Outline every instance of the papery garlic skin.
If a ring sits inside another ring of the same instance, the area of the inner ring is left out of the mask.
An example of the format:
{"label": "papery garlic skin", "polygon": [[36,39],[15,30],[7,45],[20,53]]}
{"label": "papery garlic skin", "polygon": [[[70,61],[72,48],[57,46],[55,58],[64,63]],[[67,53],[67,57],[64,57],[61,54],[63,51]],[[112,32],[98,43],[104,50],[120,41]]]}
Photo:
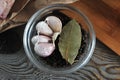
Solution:
{"label": "papery garlic skin", "polygon": [[36,24],[36,29],[38,34],[42,34],[48,36],[50,36],[54,33],[53,32],[49,26],[48,25],[48,24],[43,21],[39,21],[41,22],[38,22],[37,26]]}
{"label": "papery garlic skin", "polygon": [[47,57],[51,55],[55,49],[55,46],[51,43],[46,43],[42,42],[41,44],[41,42],[37,42],[35,45],[34,49],[37,54],[42,57]]}
{"label": "papery garlic skin", "polygon": [[52,39],[51,38],[43,35],[35,35],[37,36],[33,36],[31,40],[34,45],[36,44],[34,43],[41,42],[48,42]]}
{"label": "papery garlic skin", "polygon": [[60,33],[61,32],[55,32],[52,37],[53,46],[54,44],[55,46],[55,41]]}
{"label": "papery garlic skin", "polygon": [[54,32],[61,32],[62,27],[62,23],[60,19],[58,17],[54,16],[48,16],[45,20],[45,21],[53,31]]}

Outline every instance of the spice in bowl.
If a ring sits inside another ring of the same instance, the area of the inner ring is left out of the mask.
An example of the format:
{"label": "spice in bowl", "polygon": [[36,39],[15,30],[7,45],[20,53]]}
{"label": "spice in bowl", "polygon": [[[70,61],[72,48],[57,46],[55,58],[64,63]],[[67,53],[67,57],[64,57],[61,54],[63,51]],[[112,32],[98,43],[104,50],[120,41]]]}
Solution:
{"label": "spice in bowl", "polygon": [[[51,14],[52,15],[48,15],[44,17],[43,21],[39,21],[36,25],[35,28],[36,26],[36,33],[38,33],[34,36],[33,36],[31,40],[34,46],[34,49],[35,53],[44,58],[43,59],[43,60],[47,60],[47,62],[51,65],[57,66],[58,65],[59,67],[59,64],[65,63],[65,65],[71,65],[78,60],[75,59],[81,54],[83,53],[79,53],[79,50],[83,50],[81,49],[83,45],[80,44],[84,41],[82,41],[82,36],[81,27],[78,22],[74,19],[71,19],[62,13],[59,12],[60,15],[64,15],[63,17],[59,18],[59,16]],[[66,21],[66,23],[64,23],[61,21],[65,19],[63,18],[66,18],[70,21]],[[57,62],[58,61],[57,63],[55,60],[56,58]],[[60,59],[62,60],[58,60],[57,59]],[[57,54],[56,52],[57,50]],[[55,58],[54,60],[53,58],[54,58]],[[58,55],[58,58],[57,57]]]}
{"label": "spice in bowl", "polygon": [[94,30],[90,22],[84,14],[78,9],[68,5],[62,4],[54,4],[41,9],[34,14],[30,19],[27,24],[24,33],[23,42],[25,51],[28,57],[35,66],[41,70],[48,72],[57,74],[61,74],[70,73],[75,71],[83,67],[90,59],[93,53],[95,45],[95,37]]}

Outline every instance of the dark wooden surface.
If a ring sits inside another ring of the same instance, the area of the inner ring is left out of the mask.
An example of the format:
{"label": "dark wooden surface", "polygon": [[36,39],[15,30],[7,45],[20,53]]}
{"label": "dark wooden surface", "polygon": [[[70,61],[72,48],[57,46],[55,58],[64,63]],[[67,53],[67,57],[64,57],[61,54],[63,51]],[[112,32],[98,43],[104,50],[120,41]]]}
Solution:
{"label": "dark wooden surface", "polygon": [[[43,72],[39,70],[34,66],[31,64],[26,55],[22,46],[22,44],[19,44],[20,41],[22,41],[22,37],[23,33],[20,31],[23,31],[24,28],[19,27],[6,32],[6,35],[0,36],[0,80],[120,80],[120,57],[104,45],[99,41],[97,40],[96,48],[93,55],[91,60],[90,61],[86,66],[79,70],[73,73],[64,75],[58,75],[50,74]],[[14,48],[19,51],[17,51],[13,53],[6,52],[3,48],[8,48],[10,47],[8,46],[4,47],[2,47],[6,45],[6,42],[8,45],[8,41],[2,41],[4,40],[6,36],[8,36],[7,39],[9,38],[9,41],[13,40],[15,38],[15,36],[21,36],[21,39],[17,38],[16,42],[17,41],[19,43],[15,43],[14,41],[11,42],[12,45],[10,46],[12,50],[13,47]],[[14,45],[19,46],[21,45],[20,49],[17,49]],[[13,36],[11,35],[15,34]],[[18,34],[19,35],[15,35],[16,34]],[[11,34],[12,32],[13,34]]]}

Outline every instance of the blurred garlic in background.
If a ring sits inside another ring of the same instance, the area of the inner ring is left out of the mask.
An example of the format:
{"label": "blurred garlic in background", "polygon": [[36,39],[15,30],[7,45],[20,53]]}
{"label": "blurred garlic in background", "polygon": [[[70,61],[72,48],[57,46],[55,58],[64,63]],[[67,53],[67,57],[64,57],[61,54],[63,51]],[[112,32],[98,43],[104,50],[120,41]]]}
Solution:
{"label": "blurred garlic in background", "polygon": [[4,20],[0,20],[0,33],[1,33],[9,29],[20,26],[20,25],[24,25],[33,14],[38,10],[48,5],[53,4],[61,3],[64,4],[69,4],[77,1],[79,0],[22,0],[22,3],[21,0],[15,0],[15,3],[12,8],[9,14],[11,14]]}

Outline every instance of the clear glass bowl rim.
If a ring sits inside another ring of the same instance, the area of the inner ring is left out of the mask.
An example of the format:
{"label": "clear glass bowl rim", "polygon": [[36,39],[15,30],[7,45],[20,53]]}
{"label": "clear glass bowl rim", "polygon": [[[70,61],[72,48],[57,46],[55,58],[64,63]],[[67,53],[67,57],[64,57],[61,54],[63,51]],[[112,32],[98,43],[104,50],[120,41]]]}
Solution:
{"label": "clear glass bowl rim", "polygon": [[[29,20],[25,28],[23,36],[23,44],[25,52],[31,62],[35,65],[36,65],[36,67],[43,71],[44,71],[57,74],[63,74],[70,73],[76,71],[86,65],[92,56],[92,54],[93,54],[96,42],[96,38],[95,33],[93,27],[91,23],[87,17],[83,12],[73,6],[72,6],[65,4],[54,4],[47,6],[37,11]],[[33,25],[33,21],[36,20],[37,16],[44,12],[46,10],[52,10],[56,9],[66,9],[71,10],[76,12],[81,16],[82,16],[88,26],[89,26],[90,36],[91,39],[89,44],[90,48],[89,53],[87,56],[86,55],[84,61],[80,64],[70,69],[62,70],[63,69],[59,70],[52,70],[45,67],[40,66],[37,62],[37,61],[33,55],[32,56],[32,51],[30,49],[30,44],[29,46],[30,40],[28,38],[29,35],[30,37],[29,32],[33,28],[29,27]]]}

